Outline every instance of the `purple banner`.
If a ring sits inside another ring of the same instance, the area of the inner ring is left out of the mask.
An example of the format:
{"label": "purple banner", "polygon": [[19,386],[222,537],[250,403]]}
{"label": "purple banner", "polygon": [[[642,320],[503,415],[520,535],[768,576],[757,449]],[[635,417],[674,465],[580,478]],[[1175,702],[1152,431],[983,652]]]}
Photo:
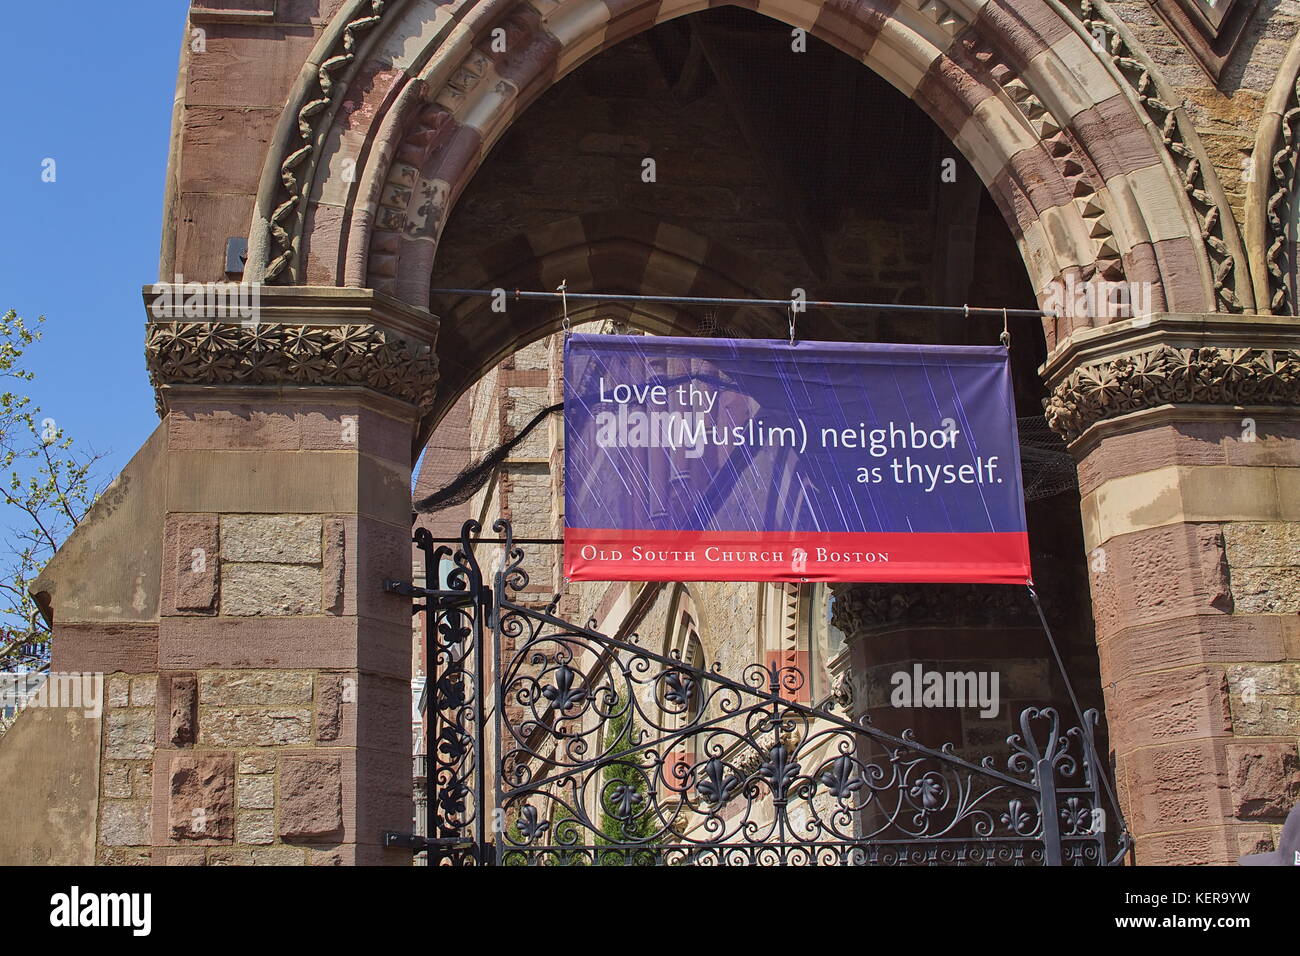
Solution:
{"label": "purple banner", "polygon": [[633,336],[571,335],[565,347],[565,573],[574,580],[784,580],[1024,583],[1030,574],[1015,417],[1007,355],[1004,348],[764,341]]}

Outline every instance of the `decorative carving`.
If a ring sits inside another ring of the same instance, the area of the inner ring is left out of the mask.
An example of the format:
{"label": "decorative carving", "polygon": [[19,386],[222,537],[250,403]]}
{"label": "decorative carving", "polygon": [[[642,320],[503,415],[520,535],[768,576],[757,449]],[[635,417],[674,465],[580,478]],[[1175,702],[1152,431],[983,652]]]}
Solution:
{"label": "decorative carving", "polygon": [[1108,56],[1117,71],[1129,84],[1143,108],[1160,131],[1163,144],[1170,155],[1200,225],[1201,236],[1212,269],[1216,312],[1241,312],[1243,308],[1233,285],[1237,260],[1228,245],[1228,224],[1234,220],[1217,203],[1206,176],[1208,162],[1202,152],[1188,144],[1193,134],[1176,107],[1161,100],[1153,67],[1143,55],[1131,49],[1121,33],[1118,20],[1101,4],[1092,0],[1068,0],[1063,5],[1093,38],[1092,48],[1100,55]]}
{"label": "decorative carving", "polygon": [[290,142],[286,149],[293,148],[280,162],[279,171],[281,183],[275,207],[270,216],[268,225],[275,255],[266,267],[264,281],[274,281],[296,257],[296,249],[293,232],[298,226],[309,183],[308,179],[299,180],[297,170],[314,152],[320,115],[330,104],[336,92],[335,75],[352,63],[355,58],[360,35],[366,33],[379,23],[389,5],[389,0],[370,0],[361,7],[362,12],[346,23],[329,56],[325,58],[317,69],[314,83],[306,89],[297,112],[297,143]]}
{"label": "decorative carving", "polygon": [[414,345],[392,332],[372,324],[322,325],[270,323],[245,325],[237,322],[154,322],[147,327],[146,358],[153,384],[272,384],[364,386],[411,403],[426,412],[432,405],[437,375],[437,359],[428,345]]}
{"label": "decorative carving", "polygon": [[979,627],[1031,627],[1039,624],[1033,605],[1021,590],[993,585],[948,584],[837,583],[830,585],[835,596],[831,623],[851,638],[872,631],[941,624],[945,628]]}
{"label": "decorative carving", "polygon": [[1216,84],[1227,61],[1240,42],[1259,0],[1147,0],[1161,19],[1182,41],[1185,46]]}
{"label": "decorative carving", "polygon": [[1291,84],[1285,108],[1279,121],[1278,138],[1273,145],[1270,167],[1270,190],[1266,208],[1269,244],[1265,253],[1271,309],[1274,314],[1295,314],[1297,304],[1294,292],[1289,286],[1281,259],[1290,244],[1286,220],[1282,216],[1288,209],[1297,172],[1297,156],[1300,146],[1297,141],[1296,121],[1300,114],[1300,76],[1296,76]]}
{"label": "decorative carving", "polygon": [[990,37],[971,30],[958,41],[967,46],[975,60],[985,65],[991,77],[1007,95],[1032,130],[1068,185],[1077,210],[1087,227],[1094,259],[1092,268],[1104,278],[1111,281],[1122,280],[1125,276],[1119,245],[1109,224],[1101,197],[1094,183],[1101,181],[1101,177],[1071,134],[1021,78],[1006,57],[1002,55]]}
{"label": "decorative carving", "polygon": [[1300,351],[1288,349],[1261,349],[1217,347],[1183,348],[1159,346],[1076,368],[1055,389],[1044,405],[1048,424],[1068,441],[1076,438],[1097,421],[1139,410],[1169,404],[1300,405]]}

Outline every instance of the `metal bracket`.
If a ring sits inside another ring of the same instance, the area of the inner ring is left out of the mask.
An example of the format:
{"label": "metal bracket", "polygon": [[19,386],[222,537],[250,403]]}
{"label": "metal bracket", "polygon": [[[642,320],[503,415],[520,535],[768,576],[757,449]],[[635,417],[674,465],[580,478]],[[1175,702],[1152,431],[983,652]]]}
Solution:
{"label": "metal bracket", "polygon": [[425,837],[394,831],[384,831],[382,835],[382,847],[387,848],[396,848],[403,847],[410,848],[414,853],[427,849],[428,842]]}

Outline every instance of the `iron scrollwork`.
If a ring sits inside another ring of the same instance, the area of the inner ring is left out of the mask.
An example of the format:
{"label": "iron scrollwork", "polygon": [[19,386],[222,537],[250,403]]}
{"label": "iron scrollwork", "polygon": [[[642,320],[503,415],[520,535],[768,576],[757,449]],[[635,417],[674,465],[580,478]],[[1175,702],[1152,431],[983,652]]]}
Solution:
{"label": "iron scrollwork", "polygon": [[[414,593],[431,619],[431,679],[429,791],[430,834],[462,839],[484,823],[484,793],[493,790],[492,845],[441,859],[521,865],[1100,865],[1121,860],[1130,842],[1122,826],[1106,828],[1092,733],[1098,714],[1088,710],[1085,725],[1063,731],[1053,708],[1026,708],[1001,767],[992,756],[973,763],[949,744],[929,748],[908,731],[895,737],[860,719],[798,702],[805,677],[796,667],[754,664],[734,679],[717,664],[702,666],[579,626],[519,600],[529,580],[508,522],[493,525],[505,542],[503,561],[489,589],[476,562],[473,545],[477,523],[466,524],[459,550],[421,548],[452,563],[448,590]],[[485,652],[493,661],[491,707],[479,695]],[[490,715],[491,781],[485,786],[482,731]],[[484,621],[491,623],[492,647],[482,645]]]}

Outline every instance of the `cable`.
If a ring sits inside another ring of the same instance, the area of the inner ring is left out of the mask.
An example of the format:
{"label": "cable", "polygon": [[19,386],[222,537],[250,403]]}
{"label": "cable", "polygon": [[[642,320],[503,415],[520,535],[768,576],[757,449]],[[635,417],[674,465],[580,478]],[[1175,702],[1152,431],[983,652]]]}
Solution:
{"label": "cable", "polygon": [[1062,677],[1079,722],[1080,732],[1087,735],[1089,756],[1117,815],[1121,834],[1127,834],[1127,825],[1122,813],[1122,809],[1110,782],[1106,769],[1097,756],[1091,731],[1087,726],[1081,707],[1042,607],[1040,600],[1032,583],[1026,586]]}
{"label": "cable", "polygon": [[[567,305],[567,300],[607,302],[654,302],[680,304],[791,307],[791,299],[777,299],[648,295],[530,291],[515,290],[514,299],[560,300]],[[974,315],[1029,317],[1056,317],[1056,313],[1035,309],[1012,309],[997,307],[984,307],[853,302],[817,300],[800,300],[800,308],[849,309],[895,312],[920,312],[930,314],[960,314],[967,318]],[[500,294],[500,289],[431,289],[430,295],[443,296],[492,297]]]}

